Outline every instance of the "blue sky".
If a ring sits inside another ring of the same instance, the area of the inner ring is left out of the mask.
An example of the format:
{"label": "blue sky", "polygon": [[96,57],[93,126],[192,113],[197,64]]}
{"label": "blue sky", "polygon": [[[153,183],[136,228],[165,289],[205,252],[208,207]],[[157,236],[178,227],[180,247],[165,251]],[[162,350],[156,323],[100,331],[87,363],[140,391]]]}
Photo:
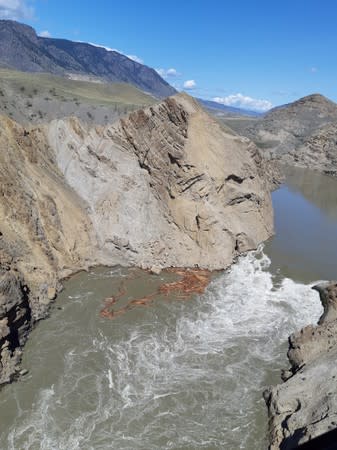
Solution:
{"label": "blue sky", "polygon": [[264,109],[291,101],[317,91],[337,102],[337,0],[331,0],[268,0],[238,0],[234,1],[218,0],[172,0],[168,1],[156,0],[97,1],[81,0],[0,0],[0,17],[14,18],[31,25],[39,32],[58,37],[100,44],[139,58],[145,64],[157,69],[174,87],[187,90],[193,95],[241,107]]}

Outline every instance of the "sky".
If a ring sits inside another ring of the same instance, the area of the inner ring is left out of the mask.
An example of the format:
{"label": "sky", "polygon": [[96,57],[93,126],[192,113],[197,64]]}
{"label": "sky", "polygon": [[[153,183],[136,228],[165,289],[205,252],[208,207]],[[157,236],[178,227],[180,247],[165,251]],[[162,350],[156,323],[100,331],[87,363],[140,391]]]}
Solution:
{"label": "sky", "polygon": [[0,0],[0,18],[15,19],[33,26],[40,35],[89,42],[117,50],[157,70],[170,84],[195,96],[234,106],[263,111],[275,106],[293,101],[301,97],[318,92],[337,102],[337,0],[234,0],[124,0]]}

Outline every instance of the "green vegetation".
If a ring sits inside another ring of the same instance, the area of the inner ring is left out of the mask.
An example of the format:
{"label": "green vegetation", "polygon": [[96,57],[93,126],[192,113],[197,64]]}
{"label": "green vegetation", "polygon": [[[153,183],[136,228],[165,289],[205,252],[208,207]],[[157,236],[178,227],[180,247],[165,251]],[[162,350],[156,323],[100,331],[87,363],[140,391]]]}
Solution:
{"label": "green vegetation", "polygon": [[152,104],[157,101],[151,96],[130,85],[121,83],[113,83],[107,84],[67,79],[47,74],[21,72],[0,68],[0,113],[9,115],[20,123],[48,121],[59,118],[74,116],[85,122],[97,124],[107,124],[132,111]]}
{"label": "green vegetation", "polygon": [[108,84],[71,80],[47,74],[21,72],[4,69],[0,69],[0,83],[7,82],[15,91],[19,91],[23,94],[35,96],[39,94],[44,95],[48,94],[58,98],[64,98],[65,101],[75,101],[100,106],[129,105],[136,106],[149,105],[154,103],[155,99],[151,96],[130,85],[122,83],[112,83]]}

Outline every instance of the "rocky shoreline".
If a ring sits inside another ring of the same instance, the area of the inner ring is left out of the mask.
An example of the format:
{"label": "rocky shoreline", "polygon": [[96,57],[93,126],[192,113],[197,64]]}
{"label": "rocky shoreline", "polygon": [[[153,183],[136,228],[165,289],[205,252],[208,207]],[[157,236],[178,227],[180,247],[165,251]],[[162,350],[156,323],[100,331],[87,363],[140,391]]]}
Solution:
{"label": "rocky shoreline", "polygon": [[293,334],[289,338],[288,358],[291,366],[289,370],[283,371],[282,376],[284,383],[270,388],[263,393],[268,408],[269,422],[269,434],[270,450],[289,450],[337,427],[337,367],[335,363],[335,357],[337,353],[337,281],[331,281],[322,283],[313,287],[319,294],[324,310],[317,326],[310,325]]}

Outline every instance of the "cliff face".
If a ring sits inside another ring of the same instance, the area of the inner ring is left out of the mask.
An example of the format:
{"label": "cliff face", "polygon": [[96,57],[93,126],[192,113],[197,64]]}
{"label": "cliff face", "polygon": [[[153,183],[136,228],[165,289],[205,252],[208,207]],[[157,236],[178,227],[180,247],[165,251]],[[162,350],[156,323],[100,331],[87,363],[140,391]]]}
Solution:
{"label": "cliff face", "polygon": [[237,255],[256,246],[271,235],[273,228],[269,170],[254,144],[227,131],[204,112],[194,100],[185,95],[179,95],[147,109],[138,111],[110,126],[89,129],[76,119],[56,120],[38,128],[25,129],[5,117],[0,120],[0,141],[3,151],[0,155],[1,194],[0,211],[1,225],[0,250],[1,254],[0,305],[0,344],[1,352],[0,383],[9,381],[20,358],[20,349],[33,323],[47,314],[48,306],[60,287],[58,280],[74,271],[98,264],[115,264],[136,265],[144,268],[178,266],[218,269],[227,267]]}
{"label": "cliff face", "polygon": [[190,98],[181,94],[158,105],[137,112],[109,127],[97,128],[86,133],[78,122],[54,121],[49,128],[49,143],[54,146],[57,163],[67,182],[89,205],[88,213],[98,238],[101,249],[108,255],[115,253],[124,255],[129,263],[147,267],[152,265],[169,266],[200,266],[216,269],[228,266],[236,255],[245,250],[253,248],[272,233],[272,216],[268,185],[264,175],[264,164],[256,147],[239,137],[227,133]]}
{"label": "cliff face", "polygon": [[40,129],[26,131],[20,126],[8,119],[0,117],[0,144],[2,150],[0,154],[0,224],[0,383],[9,380],[13,372],[13,368],[20,355],[19,347],[23,344],[33,322],[46,315],[49,301],[55,297],[58,287],[58,279],[91,262],[92,240],[95,236],[90,236],[90,223],[83,207],[83,202],[67,185],[62,175],[58,170],[52,150],[46,143],[45,133]]}

